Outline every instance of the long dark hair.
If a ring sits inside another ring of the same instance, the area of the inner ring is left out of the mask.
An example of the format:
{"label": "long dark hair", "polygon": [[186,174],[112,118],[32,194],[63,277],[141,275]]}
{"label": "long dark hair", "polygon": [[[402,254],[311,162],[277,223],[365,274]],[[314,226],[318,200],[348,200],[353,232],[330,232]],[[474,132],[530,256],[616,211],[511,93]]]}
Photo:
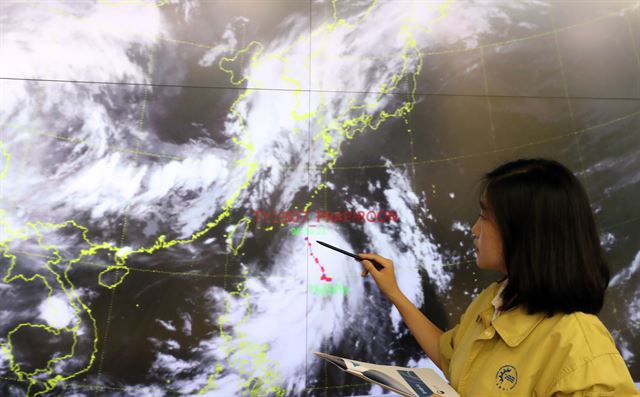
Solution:
{"label": "long dark hair", "polygon": [[522,304],[529,313],[545,313],[550,316],[556,313],[582,312],[596,314],[601,310],[610,275],[608,265],[601,247],[596,225],[586,192],[579,181],[570,170],[556,161],[541,159],[522,159],[507,163],[486,174],[483,180],[481,191],[493,214],[502,239],[508,282],[502,294],[503,302],[502,310],[508,310]]}

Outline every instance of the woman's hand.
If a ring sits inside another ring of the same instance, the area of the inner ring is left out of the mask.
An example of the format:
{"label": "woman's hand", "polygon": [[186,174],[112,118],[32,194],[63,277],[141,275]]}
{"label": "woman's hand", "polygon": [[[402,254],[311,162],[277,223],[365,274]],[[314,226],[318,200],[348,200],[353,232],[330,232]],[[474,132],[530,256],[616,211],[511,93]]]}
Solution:
{"label": "woman's hand", "polygon": [[401,292],[397,284],[395,276],[393,261],[376,254],[361,253],[357,255],[362,258],[375,260],[385,267],[381,270],[377,270],[370,260],[362,260],[363,270],[362,275],[364,278],[367,274],[371,274],[376,284],[382,293],[388,298],[393,301],[394,297],[401,295]]}
{"label": "woman's hand", "polygon": [[[368,273],[372,275],[378,287],[381,291],[391,302],[395,306],[414,337],[421,347],[438,367],[442,368],[442,358],[439,345],[439,340],[443,332],[426,317],[399,289],[395,276],[393,262],[388,259],[375,254],[363,254],[358,254],[363,260],[361,262],[364,268],[362,275],[364,278]],[[372,263],[372,262],[366,259],[374,260],[384,266],[383,270],[378,271]]]}

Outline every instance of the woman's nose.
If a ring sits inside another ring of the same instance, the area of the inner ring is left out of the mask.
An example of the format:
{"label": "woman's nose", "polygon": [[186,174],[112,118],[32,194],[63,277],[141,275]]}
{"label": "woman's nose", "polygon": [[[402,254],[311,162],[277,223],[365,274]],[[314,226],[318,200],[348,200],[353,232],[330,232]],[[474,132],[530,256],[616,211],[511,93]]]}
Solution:
{"label": "woman's nose", "polygon": [[471,232],[472,234],[474,239],[477,239],[479,236],[479,222],[477,219],[476,221],[473,226],[472,225]]}

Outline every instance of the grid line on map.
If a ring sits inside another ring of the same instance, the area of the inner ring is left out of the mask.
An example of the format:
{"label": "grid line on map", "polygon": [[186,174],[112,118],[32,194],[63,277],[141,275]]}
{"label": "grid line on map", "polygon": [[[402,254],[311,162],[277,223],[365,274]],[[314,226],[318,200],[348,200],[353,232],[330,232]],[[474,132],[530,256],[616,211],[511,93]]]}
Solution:
{"label": "grid line on map", "polygon": [[[522,41],[525,41],[554,34],[554,31],[547,31],[512,39],[483,44],[472,48],[467,47],[435,51],[424,52],[424,55],[434,55],[469,52],[479,48],[488,48],[510,44]],[[621,8],[614,13],[599,16],[576,23],[561,27],[555,30],[559,32],[601,21],[601,20],[617,16],[618,14],[633,10],[633,6],[639,3],[636,1],[622,0],[618,1],[614,0],[608,0],[609,3],[619,3],[629,6]],[[184,44],[206,49],[213,49],[217,47],[202,43],[192,42],[194,41],[175,39],[162,36],[157,38],[164,41],[173,42],[177,44]],[[370,57],[359,57],[362,59],[377,59],[384,60],[390,58],[382,56],[372,56]],[[42,5],[37,1],[33,2],[21,1],[21,4],[32,4]]]}
{"label": "grid line on map", "polygon": [[[624,16],[627,27],[627,29],[635,56],[638,68],[637,70],[640,70],[640,48],[639,48],[634,36],[631,24],[628,14],[625,14]],[[636,88],[638,93],[640,94],[640,78],[638,81],[638,85]]]}
{"label": "grid line on map", "polygon": [[481,48],[481,68],[483,79],[483,87],[487,102],[488,112],[490,125],[490,129],[492,140],[494,150],[497,150],[496,135],[495,126],[493,116],[493,110],[488,80],[487,77],[485,59],[485,53],[484,48]]}
{"label": "grid line on map", "polygon": [[564,63],[558,39],[558,35],[556,29],[556,25],[552,7],[550,14],[551,23],[554,30],[554,37],[553,35],[557,59],[560,67],[560,73],[563,85],[563,88],[569,112],[569,115],[571,123],[571,127],[574,133],[574,140],[576,147],[581,170],[587,193],[590,192],[588,180],[586,173],[586,168],[584,162],[580,145],[580,142],[577,131],[577,127],[572,103],[570,95]]}
{"label": "grid line on map", "polygon": [[414,161],[408,163],[380,164],[349,166],[334,166],[333,169],[350,169],[373,168],[384,168],[405,166],[431,164],[477,157],[485,156],[501,152],[517,150],[527,147],[534,146],[562,139],[591,130],[599,128],[636,116],[640,116],[640,110],[592,126],[573,131],[560,135],[535,141],[532,141],[525,144],[516,145],[489,151],[478,152],[436,159]]}
{"label": "grid line on map", "polygon": [[[311,159],[311,117],[309,117],[307,135],[307,143],[308,147],[307,154],[307,191],[311,192],[311,171],[310,167]],[[309,316],[305,315],[305,360],[304,365],[305,369],[304,374],[304,381],[305,387],[308,383],[308,352],[308,334],[309,330],[308,317]],[[305,313],[309,313],[309,256],[307,251],[306,256],[305,279],[306,292],[305,295]],[[309,23],[309,58],[311,61],[311,52],[312,54],[311,43],[312,25],[313,5],[311,0],[309,2],[309,12],[310,16]],[[311,114],[311,92],[308,92],[308,114]],[[311,87],[311,62],[309,62],[309,87]],[[307,224],[306,232],[306,236],[309,237],[309,228]],[[305,248],[308,252],[308,247],[305,243]]]}
{"label": "grid line on map", "polygon": [[[591,126],[569,132],[559,136],[536,141],[531,141],[525,144],[502,148],[492,151],[477,152],[458,156],[454,156],[437,159],[423,160],[391,164],[390,166],[401,166],[425,164],[456,160],[481,156],[493,153],[520,149],[524,147],[545,143],[549,141],[564,138],[608,125],[640,114],[640,110]],[[107,146],[111,150],[137,154],[143,156],[162,158],[172,160],[183,161],[189,158],[142,151],[137,151],[123,147]],[[64,141],[81,144],[85,144],[91,147],[90,143],[85,140],[67,137],[41,132],[34,132],[35,134],[45,136]],[[380,163],[379,165],[341,166],[334,166],[333,169],[368,168],[385,168],[389,166]],[[590,99],[613,100],[618,100],[621,98],[600,98],[568,97],[571,99]],[[566,99],[566,97],[557,97],[531,96],[530,98],[536,98],[543,99],[547,98],[558,99]],[[636,101],[640,101],[640,99],[628,98],[625,99]],[[503,96],[498,96],[492,95],[490,97],[503,98]],[[482,97],[485,95],[472,95],[476,97]],[[398,96],[403,94],[392,94]],[[462,95],[452,95],[455,96],[464,96]],[[442,96],[451,96],[447,94]]]}
{"label": "grid line on map", "polygon": [[[103,335],[101,352],[98,364],[96,381],[99,382],[102,374],[108,341],[109,341],[109,334],[116,291],[117,288],[110,288],[110,298],[107,310],[107,316]],[[145,86],[138,122],[138,133],[143,130],[147,103],[150,89],[148,86]],[[125,242],[129,213],[133,198],[131,198],[124,209],[123,220],[120,238],[120,247],[123,247]],[[134,163],[137,167],[139,160],[140,138],[136,136],[136,143]],[[149,65],[147,80],[151,81],[153,72],[151,61]],[[93,337],[97,338],[99,334]]]}
{"label": "grid line on map", "polygon": [[[302,88],[298,89],[265,87],[214,86],[204,85],[144,83],[118,82],[79,80],[57,79],[18,77],[0,77],[0,80],[9,81],[28,81],[46,83],[66,83],[73,84],[102,85],[143,86],[162,88],[210,89],[219,90],[237,91],[276,92],[284,92],[299,93],[308,92],[320,94],[324,93],[337,94],[369,94],[399,96],[403,96],[411,93],[399,91],[393,93],[371,90],[325,89],[306,89]],[[487,95],[478,93],[474,94],[466,93],[436,93],[416,91],[413,95],[417,96],[442,97],[478,97],[483,98]],[[531,99],[567,99],[565,95],[558,96],[554,95],[518,95],[494,94],[490,97],[508,99],[512,98]],[[587,100],[591,99],[624,100],[639,100],[640,97],[610,96],[605,97],[583,96],[570,96],[571,99]],[[477,47],[472,49],[477,51]]]}
{"label": "grid line on map", "polygon": [[[305,256],[306,260],[305,277],[306,292],[305,297],[305,376],[304,382],[305,388],[308,384],[309,376],[309,314],[309,291],[310,287],[309,283],[310,253],[309,245],[305,243]],[[311,178],[312,130],[313,126],[311,117],[308,117],[307,128],[307,142],[308,146],[307,151],[307,191],[312,193]],[[311,59],[313,52],[312,42],[313,26],[313,2],[309,0],[309,41],[308,45],[309,53],[308,87],[311,88],[312,80],[312,64]],[[308,100],[308,115],[311,115],[311,104],[312,94],[310,89],[307,96]],[[308,240],[310,232],[308,223],[305,232]],[[322,7],[325,15],[322,17],[326,19],[326,6]],[[326,361],[323,366],[326,374]],[[326,206],[326,188],[325,190],[325,208]],[[322,351],[326,349],[321,345]],[[321,343],[324,344],[324,338]],[[327,380],[325,376],[325,385]],[[321,183],[325,182],[322,179]]]}
{"label": "grid line on map", "polygon": [[[155,153],[138,150],[137,151],[126,147],[107,145],[105,145],[106,148],[113,151],[149,157],[163,158],[165,159],[182,161],[187,158],[158,153]],[[91,148],[95,148],[99,145],[94,145],[89,141],[79,138],[75,138],[42,131],[32,130],[26,129],[31,134],[46,137],[70,143],[79,144],[83,144]],[[5,125],[5,127],[16,129],[24,128],[24,126]]]}
{"label": "grid line on map", "polygon": [[[297,280],[305,280],[301,278],[293,276],[257,275],[238,276],[229,274],[215,274],[173,271],[158,269],[147,269],[127,266],[127,270],[143,273],[157,274],[180,277],[189,277],[211,279],[236,279],[241,280],[249,278],[276,280],[286,280],[290,279]],[[107,264],[92,262],[81,261],[76,264],[81,265],[89,266],[102,269],[107,267]],[[46,259],[48,256],[25,251],[13,251],[22,255]],[[470,263],[473,261],[459,261],[440,264],[443,267],[452,267]],[[402,272],[406,270],[412,270],[401,267],[396,267],[396,270]],[[625,221],[625,223],[629,223],[631,221]]]}
{"label": "grid line on map", "polygon": [[[76,383],[71,382],[67,383],[62,382],[59,386],[64,389],[93,390],[97,392],[102,391],[130,392],[143,391],[148,390],[143,387],[135,388],[137,387],[125,387],[121,388],[109,386],[103,386],[90,384]],[[331,390],[370,386],[370,383],[361,383],[357,384],[347,384],[321,387],[305,387],[306,391],[324,390],[326,391]],[[15,378],[4,377],[0,376],[0,381],[8,383],[16,383],[27,384],[29,381]],[[184,394],[166,389],[162,391],[169,393],[169,395],[183,396]]]}
{"label": "grid line on map", "polygon": [[[136,151],[126,147],[106,146],[110,150],[150,157],[179,161],[184,161],[189,157],[183,157],[137,150]],[[33,133],[37,135],[46,136],[55,139],[72,143],[84,144],[90,147],[96,146],[83,139],[67,137],[59,135],[44,132],[34,131]],[[635,115],[639,112],[635,112],[592,126],[581,129],[568,133],[563,136],[551,138],[552,139],[567,137],[573,134],[577,134],[615,122]],[[403,164],[415,164],[439,162],[458,159],[459,155],[451,157],[434,160],[425,160],[413,162],[400,163]],[[523,145],[498,149],[497,151],[511,150],[534,144],[543,143],[542,141],[533,141]],[[568,99],[565,97],[528,96],[525,98],[552,99]],[[612,100],[620,100],[620,98],[604,98],[568,97],[571,99],[589,99]],[[472,157],[479,155],[484,155],[492,152],[479,152],[476,154],[470,154],[465,156]],[[467,96],[461,95],[438,94],[435,96]],[[627,100],[640,101],[640,98],[623,98]],[[333,169],[344,168],[346,166],[334,166]],[[484,95],[470,95],[474,97],[484,97]],[[493,95],[490,97],[501,98],[505,96],[497,96]],[[397,93],[391,95],[399,96],[404,94]],[[376,167],[385,167],[383,164]],[[366,168],[371,168],[371,166],[363,166]]]}
{"label": "grid line on map", "polygon": [[[254,278],[263,279],[299,279],[292,276],[275,276],[259,275],[237,276],[221,274],[212,274],[188,272],[182,272],[157,269],[149,269],[133,267],[126,267],[132,271],[146,273],[168,275],[166,276],[187,277],[202,278],[219,279],[223,278],[234,279]],[[605,231],[609,231],[628,224],[640,221],[640,217],[634,218],[608,225],[601,225],[600,230]],[[474,260],[462,260],[464,261],[450,262],[441,264],[442,267],[451,267],[474,263]],[[76,264],[101,268],[105,268],[109,265],[93,262],[81,261]],[[13,251],[16,253],[28,256],[43,258],[49,258],[45,255],[24,251]],[[402,270],[402,268],[396,268],[396,270]]]}
{"label": "grid line on map", "polygon": [[[31,130],[28,130],[29,134],[27,140],[26,147],[21,160],[17,175],[18,175],[18,186],[16,190],[20,191],[24,183],[24,178],[22,176],[27,174],[24,171],[26,166],[29,159],[33,141],[33,134]],[[44,86],[41,86],[35,101],[36,105],[32,115],[37,115],[41,112],[44,95]],[[14,201],[14,208],[17,207],[17,197]]]}
{"label": "grid line on map", "polygon": [[[615,17],[622,13],[626,15],[627,11],[633,10],[633,6],[638,4],[638,2],[624,1],[619,2],[630,6],[621,8],[614,13],[610,13],[573,24],[565,26],[548,31],[512,39],[483,44],[470,48],[466,47],[462,48],[423,52],[423,56],[461,53],[495,47],[552,35],[578,27],[598,22],[604,19]],[[37,79],[22,78],[0,77],[0,79],[15,80],[29,80],[42,81],[99,84],[118,84],[145,85],[142,83],[110,82],[88,82],[65,80]],[[162,37],[159,37],[160,40],[172,42],[179,44],[186,44],[202,48],[211,49],[216,47],[200,43],[184,40],[180,40]],[[187,88],[210,88],[233,89],[244,89],[236,87],[209,87],[182,85],[163,84],[161,85],[157,84],[153,86],[159,86]],[[358,55],[358,59],[377,59],[384,60],[390,57],[379,57],[381,56],[370,57]],[[339,91],[322,90],[319,92],[352,93],[377,93],[375,92],[361,92]],[[260,88],[252,87],[246,87],[255,90],[260,90]],[[614,98],[617,99],[639,99],[637,98]]]}

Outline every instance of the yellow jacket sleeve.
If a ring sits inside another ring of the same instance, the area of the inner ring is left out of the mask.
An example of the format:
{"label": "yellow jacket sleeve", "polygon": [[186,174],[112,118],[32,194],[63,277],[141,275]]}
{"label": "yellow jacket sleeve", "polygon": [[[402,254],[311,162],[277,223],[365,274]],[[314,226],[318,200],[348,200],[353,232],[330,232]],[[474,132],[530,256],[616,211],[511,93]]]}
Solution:
{"label": "yellow jacket sleeve", "polygon": [[456,334],[459,327],[459,324],[453,328],[445,332],[440,336],[439,341],[440,359],[441,369],[446,376],[450,378],[449,368],[454,349],[453,340]]}
{"label": "yellow jacket sleeve", "polygon": [[565,372],[545,395],[555,397],[606,397],[610,396],[623,397],[640,396],[640,393],[633,382],[631,378],[624,362],[619,354],[604,354],[584,362]]}
{"label": "yellow jacket sleeve", "polygon": [[462,328],[462,333],[466,329],[468,329],[468,320],[465,324],[466,317],[475,318],[479,309],[483,308],[483,302],[487,300],[491,300],[498,284],[494,282],[487,288],[478,295],[461,315],[459,323],[449,330],[443,333],[439,339],[439,344],[441,363],[441,369],[447,378],[451,381],[450,363],[457,343],[463,335],[458,335]]}

